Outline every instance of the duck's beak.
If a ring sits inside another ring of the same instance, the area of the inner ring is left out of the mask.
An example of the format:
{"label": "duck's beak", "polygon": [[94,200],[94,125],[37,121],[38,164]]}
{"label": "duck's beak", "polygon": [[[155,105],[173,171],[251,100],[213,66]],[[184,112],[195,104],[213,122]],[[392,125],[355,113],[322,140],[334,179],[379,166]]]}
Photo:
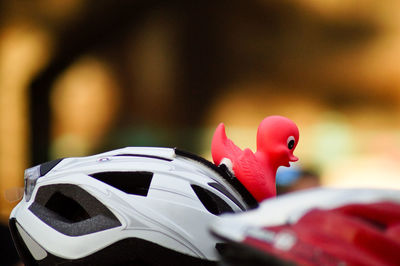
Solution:
{"label": "duck's beak", "polygon": [[298,157],[297,157],[292,154],[290,154],[288,159],[290,159],[286,161],[284,165],[283,163],[283,166],[290,167],[290,162],[294,162],[298,161]]}
{"label": "duck's beak", "polygon": [[290,162],[294,162],[298,161],[298,157],[297,157],[292,154],[292,155],[289,156],[289,160]]}

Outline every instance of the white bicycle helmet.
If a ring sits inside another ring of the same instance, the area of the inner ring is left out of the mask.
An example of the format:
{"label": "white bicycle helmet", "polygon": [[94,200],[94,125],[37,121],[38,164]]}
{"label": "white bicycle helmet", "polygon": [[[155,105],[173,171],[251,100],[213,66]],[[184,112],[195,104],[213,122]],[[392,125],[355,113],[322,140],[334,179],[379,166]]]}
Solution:
{"label": "white bicycle helmet", "polygon": [[241,212],[256,206],[256,201],[234,177],[203,158],[176,149],[166,148],[130,147],[87,157],[58,159],[25,170],[25,189],[24,198],[13,210],[10,216],[10,228],[15,244],[22,259],[26,265],[149,265],[203,265],[214,264],[218,259],[218,249],[224,245],[208,232],[208,225],[222,213],[229,212]]}

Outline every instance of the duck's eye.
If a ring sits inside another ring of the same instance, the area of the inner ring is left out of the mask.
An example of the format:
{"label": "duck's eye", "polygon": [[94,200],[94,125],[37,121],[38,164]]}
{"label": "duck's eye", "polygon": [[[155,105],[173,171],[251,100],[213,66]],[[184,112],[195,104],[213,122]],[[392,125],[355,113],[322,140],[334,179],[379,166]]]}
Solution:
{"label": "duck's eye", "polygon": [[290,136],[287,140],[287,145],[289,149],[290,150],[294,148],[295,142],[295,138],[292,136]]}

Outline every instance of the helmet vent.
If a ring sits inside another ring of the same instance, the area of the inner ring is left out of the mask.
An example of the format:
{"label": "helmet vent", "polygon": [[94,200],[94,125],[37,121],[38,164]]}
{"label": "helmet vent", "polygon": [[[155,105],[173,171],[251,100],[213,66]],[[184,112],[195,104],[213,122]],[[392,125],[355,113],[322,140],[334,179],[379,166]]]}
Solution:
{"label": "helmet vent", "polygon": [[121,224],[115,215],[101,202],[82,188],[76,185],[70,184],[54,184],[40,187],[37,192],[33,203],[29,206],[29,210],[41,220],[54,229],[59,232],[69,236],[80,236],[120,226]]}
{"label": "helmet vent", "polygon": [[72,223],[82,221],[90,218],[90,216],[81,205],[74,200],[60,193],[61,192],[57,192],[53,194],[45,205],[46,208],[52,211],[56,214],[60,216],[61,219],[65,219],[66,222]]}
{"label": "helmet vent", "polygon": [[192,188],[203,205],[209,212],[215,215],[219,215],[223,213],[230,212],[234,212],[232,208],[224,201],[221,198],[210,191],[196,185],[191,185]]}
{"label": "helmet vent", "polygon": [[153,175],[153,172],[139,171],[133,172],[102,172],[89,175],[98,180],[116,188],[126,193],[131,194],[142,196],[147,196],[150,186]]}
{"label": "helmet vent", "polygon": [[[224,167],[226,165],[217,166],[211,162],[201,157],[191,153],[184,151],[175,148],[175,154],[179,156],[193,160],[218,173],[237,193],[239,193],[243,200],[247,205],[246,209],[248,208],[253,209],[258,207],[258,203],[251,194],[237,178],[229,172],[229,170]],[[221,191],[223,194],[226,194]]]}
{"label": "helmet vent", "polygon": [[214,182],[209,182],[208,185],[214,188],[223,194],[231,200],[244,211],[246,210],[244,206],[223,186],[218,183]]}

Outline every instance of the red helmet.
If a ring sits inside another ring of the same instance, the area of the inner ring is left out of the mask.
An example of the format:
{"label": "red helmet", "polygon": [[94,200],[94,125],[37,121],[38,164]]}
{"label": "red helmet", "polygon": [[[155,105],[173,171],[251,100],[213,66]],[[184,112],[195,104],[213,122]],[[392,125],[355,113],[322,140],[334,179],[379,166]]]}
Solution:
{"label": "red helmet", "polygon": [[247,212],[242,214],[225,216],[212,226],[212,231],[218,236],[226,240],[230,243],[223,254],[225,262],[229,265],[247,265],[253,265],[270,263],[287,265],[291,263],[305,265],[400,265],[400,192],[391,190],[364,190],[314,189],[295,193],[269,200],[263,202],[257,210]]}

